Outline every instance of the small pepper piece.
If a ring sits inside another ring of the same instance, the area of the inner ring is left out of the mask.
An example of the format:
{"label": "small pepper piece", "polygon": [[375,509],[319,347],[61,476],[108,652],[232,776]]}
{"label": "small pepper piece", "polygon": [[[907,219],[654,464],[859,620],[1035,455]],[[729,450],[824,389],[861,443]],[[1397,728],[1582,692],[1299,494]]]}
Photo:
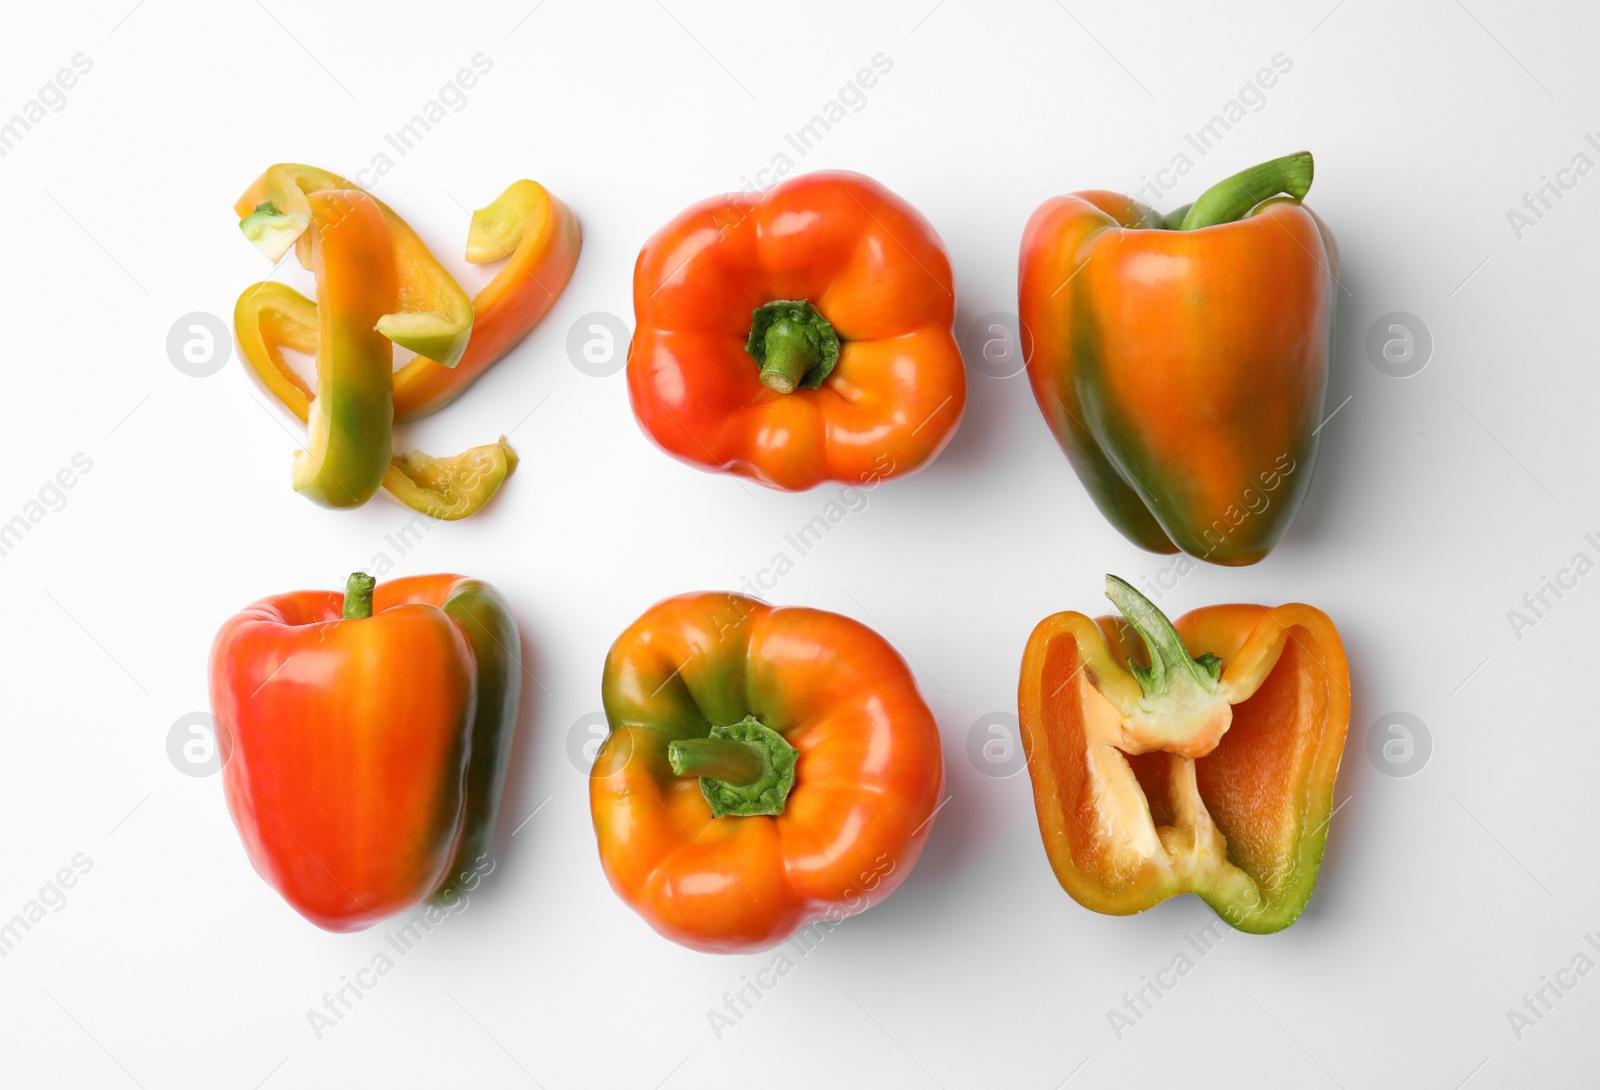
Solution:
{"label": "small pepper piece", "polygon": [[1180,893],[1195,892],[1230,925],[1243,931],[1270,934],[1296,921],[1311,896],[1325,845],[1350,709],[1349,673],[1343,646],[1330,618],[1308,605],[1230,605],[1202,608],[1172,622],[1128,584],[1108,575],[1107,592],[1127,621],[1063,611],[1041,621],[1027,642],[1019,686],[1019,717],[1042,838],[1057,879],[1076,902],[1095,911],[1115,915],[1138,913]]}
{"label": "small pepper piece", "polygon": [[809,608],[776,608],[737,594],[699,593],[670,598],[653,606],[617,638],[603,667],[602,698],[610,729],[590,773],[591,808],[602,865],[616,893],[662,935],[694,949],[731,953],[768,948],[816,919],[840,920],[885,898],[908,875],[926,841],[944,792],[938,728],[901,656],[879,635],[855,620]]}
{"label": "small pepper piece", "polygon": [[210,666],[211,707],[227,745],[223,776],[227,803],[253,866],[299,913],[326,930],[353,932],[428,898],[454,904],[481,876],[495,825],[517,718],[522,672],[519,630],[504,599],[489,584],[455,575],[418,576],[379,584],[363,573],[353,573],[345,593],[312,591],[273,596],[249,606],[224,624],[213,643]]}
{"label": "small pepper piece", "polygon": [[1183,552],[1220,565],[1258,562],[1284,535],[1311,481],[1328,380],[1338,260],[1332,235],[1302,201],[1312,184],[1312,156],[1303,151],[1240,172],[1165,218],[1130,198],[1100,190],[1052,198],[1037,209],[1024,231],[1019,263],[1019,315],[1032,347],[1027,366],[1036,402],[1101,513],[1131,541],[1156,553]]}

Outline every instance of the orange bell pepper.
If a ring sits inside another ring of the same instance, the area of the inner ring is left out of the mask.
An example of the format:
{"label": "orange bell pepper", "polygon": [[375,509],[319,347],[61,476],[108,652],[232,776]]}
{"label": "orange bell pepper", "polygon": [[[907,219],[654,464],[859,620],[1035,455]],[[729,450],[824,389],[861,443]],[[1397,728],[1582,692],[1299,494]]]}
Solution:
{"label": "orange bell pepper", "polygon": [[1348,665],[1339,635],[1327,615],[1307,605],[1230,605],[1202,608],[1172,622],[1128,584],[1108,575],[1107,592],[1127,621],[1063,611],[1035,627],[1024,654],[1019,690],[1019,715],[1041,833],[1056,878],[1079,904],[1098,912],[1121,916],[1141,912],[1174,895],[1195,892],[1230,925],[1246,932],[1273,933],[1294,923],[1310,899],[1325,846],[1350,708]]}
{"label": "orange bell pepper", "polygon": [[1301,202],[1312,183],[1312,156],[1300,152],[1239,173],[1167,217],[1119,194],[1093,190],[1050,199],[1033,214],[1023,235],[1019,273],[1019,316],[1033,344],[1027,366],[1036,401],[1098,509],[1132,542],[1159,553],[1183,552],[1221,565],[1251,564],[1262,558],[1284,534],[1311,481],[1328,377],[1338,257],[1332,236]]}
{"label": "orange bell pepper", "polygon": [[602,865],[615,891],[659,933],[685,946],[712,952],[754,951],[773,945],[817,920],[835,922],[888,896],[910,872],[924,845],[944,789],[938,728],[902,659],[880,635],[850,619],[820,610],[773,607],[736,594],[699,593],[669,599],[655,605],[617,638],[606,660],[601,689],[610,731],[591,770],[590,801]]}
{"label": "orange bell pepper", "polygon": [[453,902],[463,881],[478,872],[489,848],[515,729],[521,682],[520,636],[508,607],[492,586],[450,574],[397,579],[375,588],[371,577],[356,572],[345,592],[304,592],[264,598],[232,618],[219,630],[211,654],[211,704],[227,744],[224,783],[228,806],[254,867],[303,917],[333,932],[360,930],[429,896]]}
{"label": "orange bell pepper", "polygon": [[801,490],[829,480],[859,485],[910,473],[933,459],[953,435],[965,408],[965,369],[952,330],[956,303],[950,261],[934,229],[910,206],[868,177],[842,172],[819,172],[794,179],[755,199],[743,195],[707,200],[686,210],[654,235],[639,254],[634,277],[636,328],[626,364],[632,409],[645,432],[670,455],[697,466],[742,475],[778,489]]}

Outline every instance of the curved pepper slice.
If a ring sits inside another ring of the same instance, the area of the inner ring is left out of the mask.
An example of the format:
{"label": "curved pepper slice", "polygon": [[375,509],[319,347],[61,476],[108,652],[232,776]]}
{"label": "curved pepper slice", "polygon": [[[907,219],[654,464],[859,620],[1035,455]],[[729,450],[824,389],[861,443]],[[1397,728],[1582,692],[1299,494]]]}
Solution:
{"label": "curved pepper slice", "polygon": [[738,474],[777,488],[799,491],[829,480],[858,484],[908,474],[933,459],[952,437],[963,413],[967,388],[962,357],[952,333],[955,305],[951,267],[942,243],[930,224],[905,202],[871,179],[847,172],[819,172],[794,179],[754,200],[742,196],[710,199],[686,210],[654,235],[639,254],[634,279],[636,327],[626,363],[632,409],[646,433],[670,455],[700,467]]}
{"label": "curved pepper slice", "polygon": [[230,619],[219,631],[211,652],[210,697],[227,756],[223,777],[228,806],[254,868],[302,915],[329,931],[356,931],[429,897],[452,903],[476,883],[492,837],[516,722],[521,682],[520,637],[508,605],[490,585],[451,574],[399,579],[374,588],[372,578],[356,572],[346,592],[301,592],[265,598]]}
{"label": "curved pepper slice", "polygon": [[[412,229],[387,206],[368,195],[384,213],[393,241],[393,262],[398,273],[399,292],[397,309],[378,318],[377,330],[394,342],[448,368],[455,366],[467,347],[473,328],[473,308],[465,293]],[[305,237],[311,195],[323,190],[362,191],[360,187],[331,172],[304,164],[275,164],[256,179],[234,205],[244,235],[273,262],[279,261],[292,243],[303,266],[310,267]]]}
{"label": "curved pepper slice", "polygon": [[524,179],[510,185],[494,202],[473,214],[466,251],[468,263],[483,264],[509,257],[509,261],[473,299],[474,322],[471,339],[458,363],[447,368],[420,354],[395,374],[395,408],[397,421],[408,420],[440,409],[458,397],[475,378],[515,347],[544,317],[572,277],[581,247],[581,229],[571,209],[536,182]]}
{"label": "curved pepper slice", "polygon": [[375,320],[393,306],[397,287],[388,255],[391,237],[376,202],[359,191],[332,190],[312,194],[308,203],[311,227],[307,235],[319,296],[323,300],[315,352],[320,396],[306,418],[307,446],[293,457],[292,483],[295,490],[324,506],[340,508],[362,505],[376,492],[389,468],[392,418],[392,344],[372,328]]}
{"label": "curved pepper slice", "polygon": [[1327,384],[1338,255],[1331,236],[1301,200],[1311,185],[1312,156],[1302,152],[1243,172],[1208,190],[1194,206],[1165,218],[1125,196],[1094,190],[1051,199],[1034,212],[1023,235],[1019,273],[1019,315],[1033,343],[1027,369],[1041,411],[1098,508],[1130,541],[1159,553],[1180,551],[1218,564],[1241,565],[1261,560],[1285,532],[1310,482]]}
{"label": "curved pepper slice", "polygon": [[1199,609],[1173,623],[1129,585],[1108,575],[1107,592],[1127,621],[1063,611],[1040,622],[1027,642],[1019,689],[1019,715],[1042,837],[1056,877],[1077,903],[1098,912],[1121,916],[1141,912],[1172,896],[1193,891],[1234,928],[1259,934],[1279,931],[1296,921],[1311,896],[1324,850],[1350,707],[1348,669],[1342,643],[1329,617],[1308,605],[1227,605]]}
{"label": "curved pepper slice", "polygon": [[602,864],[614,890],[661,934],[688,947],[713,952],[753,951],[773,945],[815,920],[837,921],[886,897],[908,874],[925,844],[944,786],[938,729],[903,660],[880,635],[849,618],[813,609],[776,608],[740,595],[699,592],[657,603],[617,638],[605,663],[601,692],[610,729],[591,771],[590,800]]}

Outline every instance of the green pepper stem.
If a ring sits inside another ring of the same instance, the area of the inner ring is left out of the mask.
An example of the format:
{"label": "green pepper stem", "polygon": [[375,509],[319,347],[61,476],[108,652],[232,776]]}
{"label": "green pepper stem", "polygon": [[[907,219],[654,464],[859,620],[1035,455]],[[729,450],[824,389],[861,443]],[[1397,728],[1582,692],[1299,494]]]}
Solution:
{"label": "green pepper stem", "polygon": [[667,757],[673,772],[680,777],[696,777],[714,817],[780,815],[794,785],[798,751],[779,734],[750,716],[736,724],[711,727],[708,736],[675,740],[668,745]]}
{"label": "green pepper stem", "polygon": [[807,300],[777,300],[755,309],[746,349],[760,367],[760,381],[775,392],[789,394],[801,387],[818,388],[837,363],[839,352],[839,339],[833,327]]}
{"label": "green pepper stem", "polygon": [[806,372],[818,361],[820,353],[808,336],[806,328],[796,322],[784,318],[769,328],[766,338],[767,357],[760,372],[760,379],[764,385],[778,393],[791,393],[798,387]]}
{"label": "green pepper stem", "polygon": [[1302,201],[1311,187],[1314,171],[1313,157],[1309,151],[1301,151],[1248,168],[1216,184],[1202,194],[1182,219],[1179,230],[1192,230],[1237,221],[1263,201],[1282,193]]}
{"label": "green pepper stem", "polygon": [[1124,580],[1108,574],[1106,578],[1106,594],[1138,635],[1149,652],[1151,666],[1147,668],[1130,663],[1130,670],[1138,681],[1147,699],[1159,699],[1172,689],[1190,679],[1208,693],[1216,691],[1221,665],[1220,660],[1208,653],[1197,658],[1191,657],[1179,633],[1162,611]]}
{"label": "green pepper stem", "polygon": [[709,777],[737,786],[748,786],[760,778],[766,770],[766,765],[752,744],[728,739],[706,737],[681,739],[670,743],[668,753],[674,775],[685,778]]}
{"label": "green pepper stem", "polygon": [[373,609],[373,596],[376,583],[376,579],[364,572],[357,571],[348,576],[342,615],[344,619],[365,619],[371,617]]}

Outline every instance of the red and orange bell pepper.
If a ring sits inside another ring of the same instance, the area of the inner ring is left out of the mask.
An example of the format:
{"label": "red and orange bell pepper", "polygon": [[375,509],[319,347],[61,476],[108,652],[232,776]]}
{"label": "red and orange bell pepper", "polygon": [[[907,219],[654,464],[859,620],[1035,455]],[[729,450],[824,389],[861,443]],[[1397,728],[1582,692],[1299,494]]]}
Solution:
{"label": "red and orange bell pepper", "polygon": [[[245,235],[275,261],[295,244],[300,261],[310,267],[317,209],[328,219],[354,201],[319,198],[322,193],[353,194],[380,210],[391,242],[386,252],[370,254],[366,266],[372,277],[395,282],[390,309],[374,317],[371,329],[418,355],[392,374],[392,422],[397,425],[442,408],[509,351],[544,317],[571,277],[581,245],[581,231],[571,210],[534,181],[517,181],[472,218],[466,257],[472,264],[510,258],[489,284],[471,301],[413,231],[393,210],[334,173],[298,164],[280,164],[268,169],[235,204]],[[269,281],[247,288],[235,307],[235,325],[244,357],[271,393],[300,420],[310,423],[317,395],[287,363],[284,348],[322,357],[320,332],[326,308],[284,285]],[[516,455],[503,438],[497,443],[476,447],[451,458],[435,459],[417,450],[392,456],[381,485],[405,505],[439,519],[462,518],[480,509],[517,465]],[[345,456],[370,459],[373,448],[364,434],[379,425],[374,413],[332,414],[359,433],[330,439],[337,449],[363,442],[364,453]]]}
{"label": "red and orange bell pepper", "polygon": [[303,916],[328,931],[357,931],[429,897],[451,899],[458,884],[482,870],[500,801],[517,715],[522,673],[519,633],[505,600],[486,583],[449,574],[404,578],[379,585],[357,572],[345,592],[300,592],[265,598],[230,619],[218,633],[211,653],[211,705],[228,752],[223,774],[228,805],[254,868]]}
{"label": "red and orange bell pepper", "polygon": [[1100,190],[1049,199],[1030,218],[1021,244],[1018,314],[1033,343],[1027,369],[1039,407],[1097,507],[1127,538],[1153,552],[1189,554],[1222,565],[1250,564],[1262,559],[1284,534],[1311,480],[1328,376],[1338,257],[1332,236],[1302,201],[1312,182],[1312,156],[1302,152],[1241,172],[1165,218],[1128,197]]}
{"label": "red and orange bell pepper", "polygon": [[1296,921],[1311,895],[1325,846],[1350,709],[1349,675],[1343,645],[1330,618],[1308,605],[1230,605],[1202,608],[1172,622],[1126,582],[1107,576],[1107,593],[1127,620],[1063,612],[1040,621],[1028,641],[1020,672],[1019,715],[1041,833],[1052,866],[1064,889],[1084,907],[1114,915],[1132,915],[1180,893],[1195,892],[1234,928],[1259,934],[1281,930]]}
{"label": "red and orange bell pepper", "polygon": [[953,435],[964,410],[966,392],[964,364],[952,331],[956,303],[950,261],[936,232],[913,208],[871,179],[846,172],[819,172],[794,179],[757,198],[741,195],[707,200],[686,210],[650,238],[637,258],[634,280],[636,327],[626,365],[633,411],[646,433],[670,455],[697,466],[737,474],[777,488],[799,491],[829,480],[858,485],[907,474],[933,459]]}
{"label": "red and orange bell pepper", "polygon": [[812,609],[775,607],[735,594],[701,593],[671,598],[655,605],[618,637],[606,660],[601,690],[610,730],[591,771],[591,807],[603,867],[615,891],[659,932],[683,945],[712,952],[750,951],[772,946],[816,920],[838,921],[884,898],[907,876],[923,848],[944,788],[938,729],[903,660],[881,636],[850,618]]}

